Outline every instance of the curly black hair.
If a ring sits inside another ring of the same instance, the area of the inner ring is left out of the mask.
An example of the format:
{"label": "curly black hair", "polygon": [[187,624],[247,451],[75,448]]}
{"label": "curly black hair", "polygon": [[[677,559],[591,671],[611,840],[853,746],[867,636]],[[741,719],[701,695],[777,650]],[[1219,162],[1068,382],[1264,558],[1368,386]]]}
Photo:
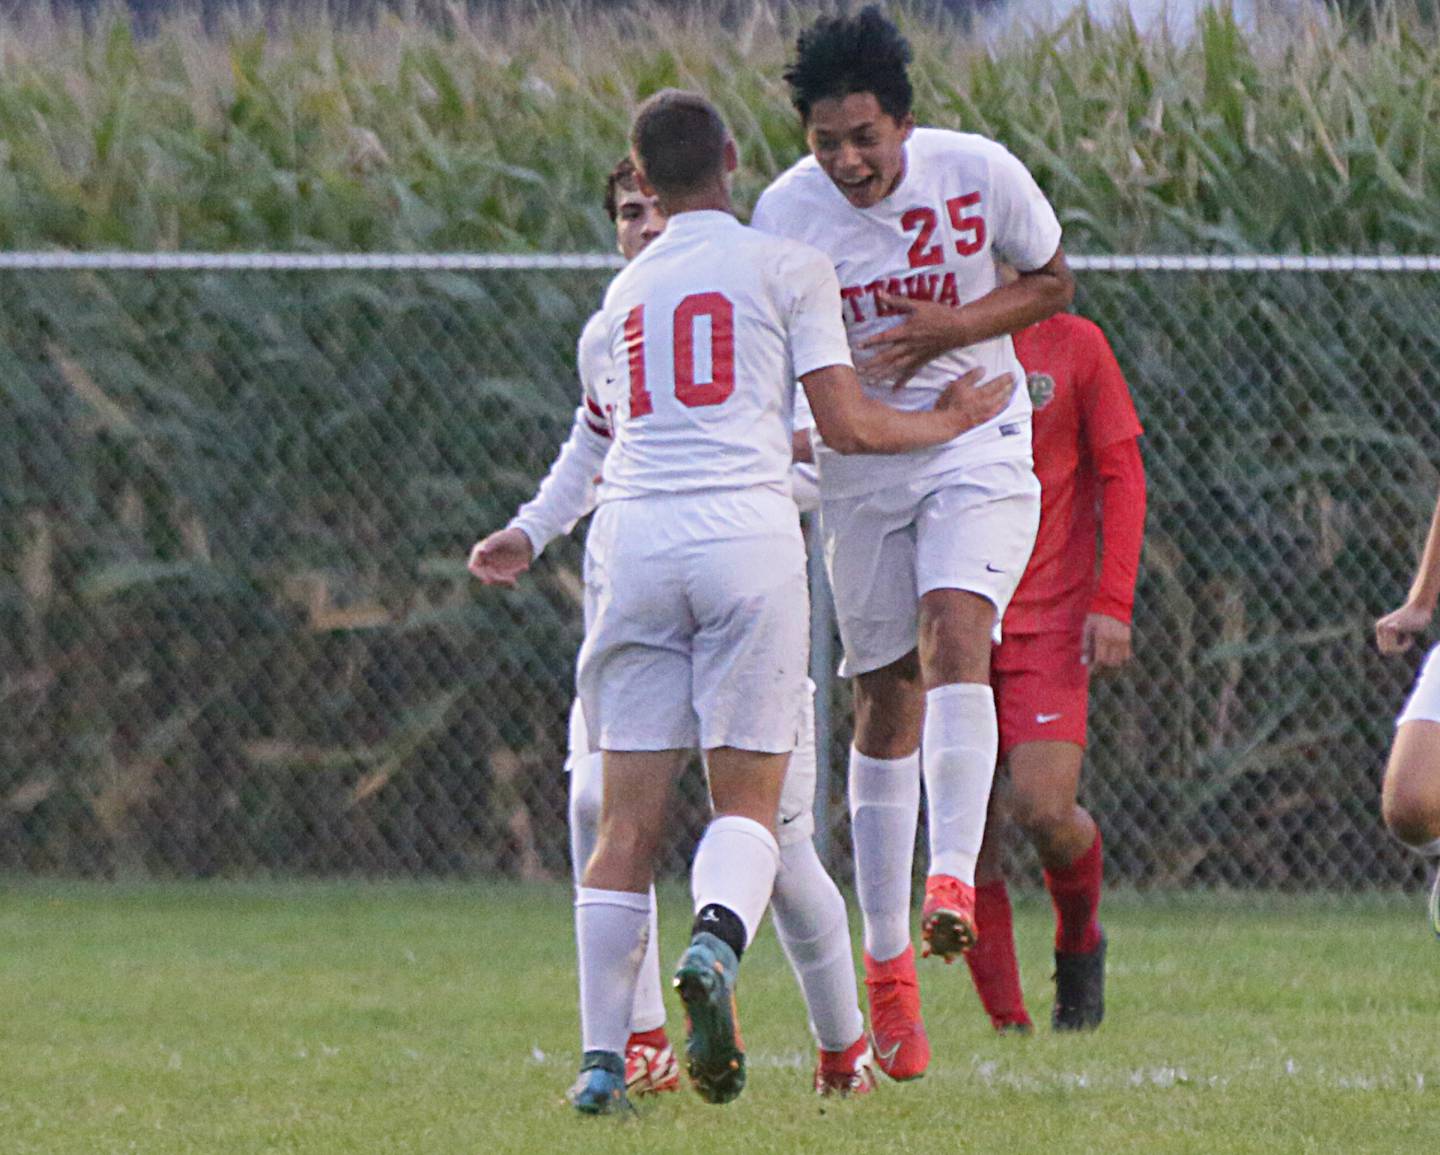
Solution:
{"label": "curly black hair", "polygon": [[870,5],[855,16],[821,17],[797,37],[795,59],[782,74],[790,89],[792,102],[803,120],[808,122],[813,105],[820,100],[860,93],[872,93],[884,112],[897,121],[910,113],[914,94],[906,69],[912,58],[911,48],[894,23],[887,19],[876,5]]}

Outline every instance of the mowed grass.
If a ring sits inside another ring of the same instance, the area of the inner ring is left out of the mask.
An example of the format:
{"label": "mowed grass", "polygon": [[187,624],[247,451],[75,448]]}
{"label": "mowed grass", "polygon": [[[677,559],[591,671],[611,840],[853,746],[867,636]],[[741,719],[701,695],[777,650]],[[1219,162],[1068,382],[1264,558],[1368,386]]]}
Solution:
{"label": "mowed grass", "polygon": [[[562,1102],[578,1052],[569,896],[565,886],[319,884],[115,886],[21,882],[0,893],[0,1151],[77,1152],[740,1152],[1407,1152],[1440,1150],[1440,947],[1429,938],[1418,900],[1112,896],[1105,907],[1112,952],[1109,1019],[1092,1037],[994,1038],[980,1013],[963,966],[921,965],[935,1061],[927,1078],[853,1102],[819,1102],[808,1091],[812,1055],[797,991],[768,928],[744,961],[740,1004],[753,1073],[743,1098],[725,1109],[706,1106],[688,1091],[643,1105],[635,1121],[577,1119]],[[1049,908],[1042,894],[1016,902],[1025,986],[1036,1018],[1049,1013]],[[682,892],[662,895],[663,957],[678,955],[687,920]]]}

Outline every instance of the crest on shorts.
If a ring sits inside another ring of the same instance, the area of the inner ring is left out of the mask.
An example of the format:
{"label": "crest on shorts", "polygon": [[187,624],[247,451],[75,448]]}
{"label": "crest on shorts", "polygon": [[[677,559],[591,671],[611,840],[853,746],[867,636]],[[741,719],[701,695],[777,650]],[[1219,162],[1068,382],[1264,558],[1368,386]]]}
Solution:
{"label": "crest on shorts", "polygon": [[1054,397],[1056,385],[1055,379],[1049,374],[1041,372],[1029,372],[1027,376],[1027,386],[1033,406],[1036,410],[1045,408]]}

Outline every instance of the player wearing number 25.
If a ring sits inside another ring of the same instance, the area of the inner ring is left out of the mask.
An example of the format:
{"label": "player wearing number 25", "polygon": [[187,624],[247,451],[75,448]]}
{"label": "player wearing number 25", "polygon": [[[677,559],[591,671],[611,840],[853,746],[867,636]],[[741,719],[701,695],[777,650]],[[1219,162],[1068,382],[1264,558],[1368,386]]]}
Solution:
{"label": "player wearing number 25", "polygon": [[1014,384],[1007,373],[976,389],[977,371],[939,391],[935,407],[903,413],[865,397],[852,368],[833,266],[815,249],[744,228],[731,213],[729,178],[737,163],[735,146],[715,107],[697,95],[667,89],[643,103],[631,127],[631,147],[642,192],[655,196],[670,224],[611,284],[602,310],[614,377],[601,386],[599,401],[613,429],[587,545],[585,580],[593,617],[579,660],[578,687],[591,742],[602,751],[604,790],[598,840],[577,897],[584,1058],[570,1101],[584,1113],[608,1113],[623,1096],[623,1049],[648,919],[649,889],[671,784],[686,752],[698,745],[705,751],[714,813],[693,861],[694,935],[674,978],[687,1011],[689,1072],[698,1092],[709,1102],[726,1102],[741,1091],[746,1075],[732,998],[739,964],[770,899],[778,858],[774,824],[806,679],[808,624],[804,550],[789,483],[795,381],[803,382],[821,434],[839,452],[899,452],[942,443],[989,419],[1008,403]]}
{"label": "player wearing number 25", "polygon": [[[817,451],[825,551],[848,674],[854,677],[855,727],[848,782],[876,1061],[894,1079],[917,1078],[929,1063],[910,938],[911,873],[922,774],[927,798],[930,856],[921,926],[926,953],[952,960],[975,943],[975,875],[999,738],[990,681],[990,643],[1030,556],[1039,519],[1040,491],[1031,463],[1030,399],[1021,389],[997,418],[940,447],[861,460],[836,455],[822,426]],[[1074,292],[1055,213],[1023,164],[1000,144],[977,135],[915,126],[907,44],[893,23],[872,6],[853,16],[822,17],[801,33],[785,77],[811,152],[773,182],[754,208],[754,227],[821,248],[837,270],[846,327],[868,394],[903,412],[926,408],[952,376],[979,367],[985,375],[1020,371],[1009,334],[1062,310]],[[1021,273],[1012,285],[999,284],[996,261],[1006,261]]]}

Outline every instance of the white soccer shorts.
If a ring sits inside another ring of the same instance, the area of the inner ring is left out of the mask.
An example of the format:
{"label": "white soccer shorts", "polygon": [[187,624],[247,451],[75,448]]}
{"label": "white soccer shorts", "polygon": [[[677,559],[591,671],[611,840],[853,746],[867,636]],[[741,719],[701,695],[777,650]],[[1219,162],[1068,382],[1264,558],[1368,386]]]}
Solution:
{"label": "white soccer shorts", "polygon": [[1422,666],[1413,689],[1397,720],[1397,726],[1412,721],[1424,721],[1440,723],[1440,658],[1440,645],[1430,650]]}
{"label": "white soccer shorts", "polygon": [[844,652],[841,675],[854,676],[876,670],[896,661],[917,647],[919,598],[934,589],[958,589],[983,596],[997,607],[996,642],[1001,618],[1030,558],[1040,517],[1040,487],[1028,460],[987,463],[850,498],[822,499],[821,515],[826,557]]}
{"label": "white soccer shorts", "polygon": [[[781,794],[776,823],[776,840],[781,847],[812,838],[815,829],[814,806],[817,776],[814,712],[814,684],[807,679],[807,692],[801,697],[801,709],[796,723],[797,733]],[[569,718],[568,747],[564,770],[571,772],[577,760],[591,753],[583,714],[578,697],[573,703]]]}
{"label": "white soccer shorts", "polygon": [[728,747],[766,753],[790,752],[795,743],[797,714],[807,675],[809,614],[804,549],[795,507],[784,490],[758,488],[678,494],[608,502],[598,509],[588,536],[585,577],[592,618],[578,663],[577,684],[592,748],[625,751]]}

